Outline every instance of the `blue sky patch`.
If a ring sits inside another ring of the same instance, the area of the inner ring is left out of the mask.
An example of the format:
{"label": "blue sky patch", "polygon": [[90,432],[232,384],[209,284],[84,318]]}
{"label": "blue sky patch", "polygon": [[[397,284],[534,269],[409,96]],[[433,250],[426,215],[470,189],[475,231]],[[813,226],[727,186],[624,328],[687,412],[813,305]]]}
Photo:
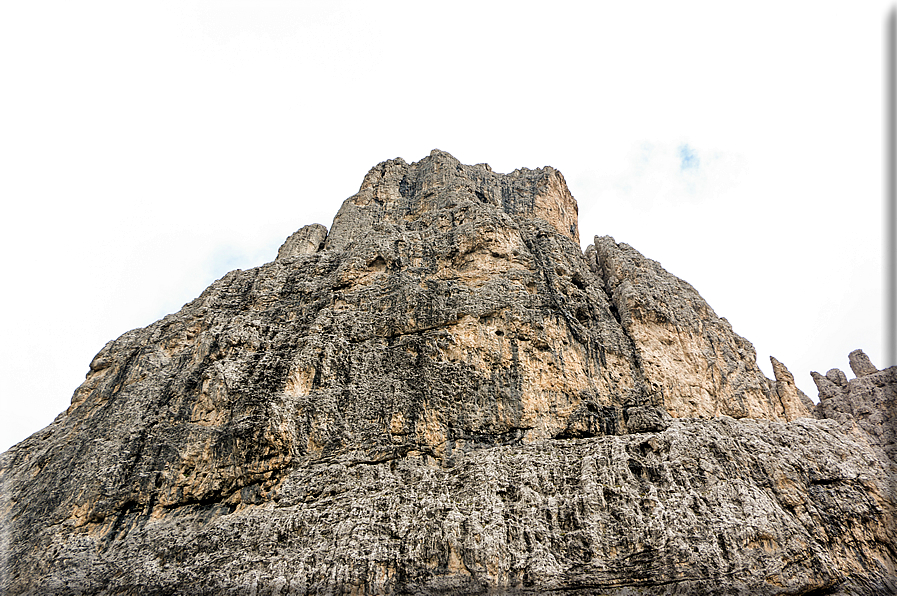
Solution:
{"label": "blue sky patch", "polygon": [[690,169],[697,169],[700,164],[700,160],[694,150],[687,144],[679,145],[678,151],[680,160],[680,171],[684,171]]}

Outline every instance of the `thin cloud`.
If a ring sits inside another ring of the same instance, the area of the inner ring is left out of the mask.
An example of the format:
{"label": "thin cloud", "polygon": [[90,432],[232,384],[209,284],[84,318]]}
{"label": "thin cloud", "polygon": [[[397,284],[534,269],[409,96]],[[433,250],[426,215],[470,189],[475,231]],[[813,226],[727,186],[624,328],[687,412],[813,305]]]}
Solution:
{"label": "thin cloud", "polygon": [[700,165],[700,160],[694,150],[687,144],[683,144],[679,146],[678,151],[680,161],[679,170],[684,171],[690,169],[698,169]]}
{"label": "thin cloud", "polygon": [[688,143],[658,143],[644,142],[630,148],[629,157],[615,175],[608,176],[602,186],[604,191],[647,207],[657,204],[694,203],[718,200],[740,185],[745,162],[739,155],[696,147]]}

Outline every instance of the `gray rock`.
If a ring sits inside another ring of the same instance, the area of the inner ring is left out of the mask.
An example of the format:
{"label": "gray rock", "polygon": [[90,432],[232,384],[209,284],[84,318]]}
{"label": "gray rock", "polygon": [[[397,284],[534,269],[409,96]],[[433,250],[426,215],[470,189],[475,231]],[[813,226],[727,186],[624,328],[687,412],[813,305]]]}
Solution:
{"label": "gray rock", "polygon": [[309,225],[290,237],[270,264],[225,275],[179,312],[110,342],[96,355],[69,408],[51,424],[0,456],[0,589],[5,594],[599,594],[895,594],[894,436],[885,426],[893,422],[896,367],[843,382],[813,373],[824,399],[811,412],[784,365],[774,360],[775,381],[758,371],[753,348],[688,285],[626,245],[601,237],[583,253],[578,244],[577,207],[560,173],[552,168],[497,174],[486,165],[466,166],[436,149],[419,163],[390,160],[370,170],[357,194],[345,201],[330,229]]}
{"label": "gray rock", "polygon": [[857,377],[861,377],[878,372],[878,369],[874,366],[869,358],[860,348],[851,352],[848,357],[850,366],[852,370]]}
{"label": "gray rock", "polygon": [[[820,401],[823,401],[840,395],[841,391],[840,386],[833,383],[829,375],[823,376],[817,372],[813,371],[810,374],[816,384]],[[834,371],[829,371],[830,373]]]}
{"label": "gray rock", "polygon": [[670,426],[672,418],[664,409],[650,406],[639,406],[626,409],[626,427],[629,433],[643,433],[660,432],[667,429]]}
{"label": "gray rock", "polygon": [[323,248],[327,235],[327,228],[319,224],[311,224],[302,228],[290,236],[279,249],[277,257],[278,261],[292,257],[301,255],[314,254]]}
{"label": "gray rock", "polygon": [[585,438],[608,435],[624,434],[624,425],[621,407],[613,406],[602,406],[589,401],[580,405],[567,419],[567,426],[553,438],[560,439]]}
{"label": "gray rock", "polygon": [[[819,389],[820,402],[817,406],[817,417],[838,421],[847,427],[858,426],[863,432],[863,436],[881,454],[881,458],[893,473],[897,473],[897,401],[897,367],[891,367],[882,371],[868,372],[864,375],[838,385],[829,381],[829,375],[823,377],[817,373],[811,373]],[[841,375],[832,375],[840,379],[845,376],[841,371],[834,369]]]}
{"label": "gray rock", "polygon": [[842,388],[847,387],[848,381],[846,375],[840,369],[834,368],[829,370],[826,374],[826,378],[831,382],[837,386]]}

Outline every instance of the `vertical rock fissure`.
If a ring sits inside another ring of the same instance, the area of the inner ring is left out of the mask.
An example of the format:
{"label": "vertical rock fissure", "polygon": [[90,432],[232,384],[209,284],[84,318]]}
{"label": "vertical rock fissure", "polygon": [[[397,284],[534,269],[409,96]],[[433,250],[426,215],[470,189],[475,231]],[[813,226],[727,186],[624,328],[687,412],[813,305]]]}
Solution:
{"label": "vertical rock fissure", "polygon": [[636,385],[632,396],[636,401],[635,406],[648,405],[661,408],[665,408],[663,388],[659,387],[657,391],[650,391],[647,381],[643,363],[637,343],[629,328],[628,321],[624,321],[621,315],[621,310],[625,309],[625,304],[621,304],[622,300],[619,296],[616,285],[608,272],[604,257],[600,251],[596,251],[596,268],[604,287],[600,288],[607,299],[610,312],[618,324],[627,342],[632,358],[632,366],[631,370]]}

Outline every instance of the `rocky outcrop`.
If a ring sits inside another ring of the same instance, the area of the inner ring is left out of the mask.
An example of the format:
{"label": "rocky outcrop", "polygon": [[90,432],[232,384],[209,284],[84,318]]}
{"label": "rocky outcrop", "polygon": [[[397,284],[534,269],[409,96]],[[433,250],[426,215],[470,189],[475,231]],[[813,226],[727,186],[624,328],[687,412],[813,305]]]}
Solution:
{"label": "rocky outcrop", "polygon": [[795,385],[793,376],[785,366],[774,357],[769,357],[773,368],[775,381],[771,383],[772,388],[779,401],[781,409],[776,411],[787,420],[792,420],[802,417],[806,417],[810,412],[814,412],[815,406],[814,402]]}
{"label": "rocky outcrop", "polygon": [[877,373],[878,369],[872,364],[870,359],[862,350],[858,349],[851,352],[848,357],[850,366],[852,370],[857,377],[861,377],[871,374]]}
{"label": "rocky outcrop", "polygon": [[192,594],[633,593],[871,594],[894,592],[895,530],[891,436],[875,426],[890,419],[872,408],[893,406],[894,370],[876,372],[852,354],[864,376],[848,383],[832,373],[818,409],[795,387],[788,369],[773,359],[774,381],[758,371],[753,348],[688,285],[630,247],[604,236],[583,252],[578,245],[577,207],[560,173],[551,168],[497,174],[486,165],[466,166],[439,150],[417,163],[389,160],[370,170],[357,194],[345,201],[330,229],[308,225],[287,239],[273,262],[251,270],[230,272],[177,313],[109,342],[95,357],[69,408],[49,426],[0,456],[0,536],[4,537],[2,589],[9,594]]}
{"label": "rocky outcrop", "polygon": [[857,426],[874,447],[883,454],[882,460],[891,465],[891,473],[897,473],[897,366],[879,371],[862,350],[855,350],[848,355],[851,368],[857,376],[849,381],[840,369],[831,369],[824,377],[815,371],[811,374],[819,390],[820,401],[816,407],[816,417],[838,421],[847,426]]}
{"label": "rocky outcrop", "polygon": [[[810,415],[806,403],[787,388],[780,394],[758,368],[754,348],[748,341],[734,333],[728,321],[718,317],[691,285],[663,270],[659,263],[646,258],[626,244],[617,244],[611,237],[595,238],[593,268],[602,275],[616,315],[633,344],[635,356],[649,392],[673,417],[711,417],[722,415],[787,420]],[[787,375],[793,388],[793,377],[779,364],[777,374]],[[784,388],[790,382],[784,378],[780,382]]]}
{"label": "rocky outcrop", "polygon": [[290,236],[279,249],[277,257],[278,261],[292,257],[309,254],[314,254],[323,248],[324,242],[327,236],[327,228],[319,224],[313,224],[304,227]]}

